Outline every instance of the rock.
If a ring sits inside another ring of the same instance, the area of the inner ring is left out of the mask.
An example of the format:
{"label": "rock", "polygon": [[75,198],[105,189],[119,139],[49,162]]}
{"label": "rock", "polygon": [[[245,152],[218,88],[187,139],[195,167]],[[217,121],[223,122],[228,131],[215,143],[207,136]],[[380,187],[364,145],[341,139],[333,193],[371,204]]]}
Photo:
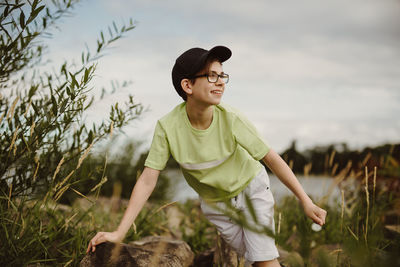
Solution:
{"label": "rock", "polygon": [[116,244],[108,242],[98,245],[94,253],[91,252],[83,258],[80,264],[81,267],[92,267],[113,266],[117,267],[122,266],[140,267],[155,266],[184,267],[190,266],[193,263],[194,255],[189,246],[184,241],[171,239],[171,238],[156,236],[151,236],[138,241],[132,242],[128,244]]}
{"label": "rock", "polygon": [[197,267],[206,267],[213,266],[213,261],[215,250],[216,249],[210,249],[208,250],[198,254],[195,256],[193,264],[190,266]]}

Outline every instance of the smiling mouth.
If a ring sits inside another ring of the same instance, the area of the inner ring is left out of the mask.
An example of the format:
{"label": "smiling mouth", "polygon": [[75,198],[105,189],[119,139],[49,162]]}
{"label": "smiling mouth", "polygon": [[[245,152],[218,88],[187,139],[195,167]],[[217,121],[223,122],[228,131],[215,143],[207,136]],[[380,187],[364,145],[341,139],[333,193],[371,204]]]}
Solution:
{"label": "smiling mouth", "polygon": [[222,95],[223,91],[221,90],[212,90],[211,93],[213,94]]}

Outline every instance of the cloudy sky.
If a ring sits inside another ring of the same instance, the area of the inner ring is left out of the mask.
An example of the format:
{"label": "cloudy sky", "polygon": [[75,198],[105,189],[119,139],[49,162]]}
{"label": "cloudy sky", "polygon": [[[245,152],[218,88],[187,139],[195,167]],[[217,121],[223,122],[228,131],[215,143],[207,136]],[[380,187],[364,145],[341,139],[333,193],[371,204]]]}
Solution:
{"label": "cloudy sky", "polygon": [[88,120],[106,117],[110,105],[118,101],[123,102],[129,92],[150,109],[141,119],[126,129],[127,137],[149,143],[157,120],[182,101],[173,88],[171,80],[171,70],[177,56],[189,48],[198,47],[209,49],[216,45],[226,45],[233,51],[232,58],[224,64],[224,70],[231,77],[222,101],[243,111],[256,126],[268,142],[280,153],[295,138],[300,149],[324,144],[346,142],[353,148],[361,148],[367,145],[377,145],[387,142],[400,142],[400,0],[386,0],[284,1],[262,0],[238,1],[177,1],[148,0],[128,1],[87,0],[81,3],[71,18],[64,19],[50,41],[50,56],[55,65],[65,59],[75,58],[78,62],[86,43],[93,48],[100,30],[105,30],[114,20],[118,25],[132,17],[137,23],[137,27],[110,49],[99,62],[95,86],[99,88],[104,85],[108,86],[111,80],[131,80],[133,85],[126,89],[120,90],[94,106],[88,116]]}

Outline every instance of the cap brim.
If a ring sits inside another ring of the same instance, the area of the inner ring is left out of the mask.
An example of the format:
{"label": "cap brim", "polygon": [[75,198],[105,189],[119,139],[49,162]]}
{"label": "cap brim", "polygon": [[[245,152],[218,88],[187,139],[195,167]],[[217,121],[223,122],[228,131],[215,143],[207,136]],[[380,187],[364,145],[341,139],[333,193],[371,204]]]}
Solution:
{"label": "cap brim", "polygon": [[230,49],[224,46],[216,46],[211,49],[210,49],[208,53],[208,57],[213,56],[217,58],[221,61],[221,63],[225,61],[231,57],[232,53]]}

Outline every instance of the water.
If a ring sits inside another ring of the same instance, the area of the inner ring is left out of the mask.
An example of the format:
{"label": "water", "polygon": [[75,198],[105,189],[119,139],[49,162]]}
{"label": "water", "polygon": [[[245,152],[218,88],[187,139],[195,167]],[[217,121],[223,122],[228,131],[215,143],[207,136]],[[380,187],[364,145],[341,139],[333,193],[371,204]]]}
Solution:
{"label": "water", "polygon": [[[331,177],[325,176],[308,176],[308,177],[297,175],[298,180],[307,194],[313,199],[315,203],[319,203],[323,198],[327,196],[331,186],[334,187],[333,188],[332,192],[327,199],[328,200],[328,204],[333,205],[336,201],[340,200],[340,189],[336,186],[332,186],[333,180]],[[172,201],[178,201],[183,202],[189,199],[197,199],[198,197],[197,193],[187,184],[180,170],[178,169],[172,169],[168,170],[165,170],[165,174],[171,178],[171,191]],[[293,194],[276,176],[269,173],[271,190],[277,203],[285,197],[288,196],[293,196]]]}

